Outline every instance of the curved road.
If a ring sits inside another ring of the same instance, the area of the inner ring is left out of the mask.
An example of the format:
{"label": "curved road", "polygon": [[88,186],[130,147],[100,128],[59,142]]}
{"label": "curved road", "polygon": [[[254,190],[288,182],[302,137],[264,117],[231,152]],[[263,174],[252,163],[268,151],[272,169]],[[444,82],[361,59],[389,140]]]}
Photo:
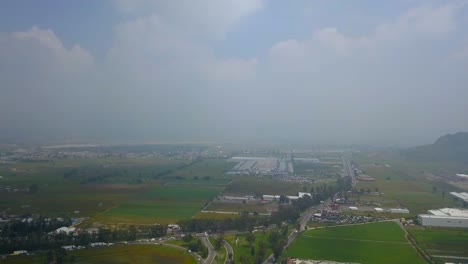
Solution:
{"label": "curved road", "polygon": [[223,243],[227,253],[226,257],[225,264],[230,264],[231,262],[230,258],[229,260],[229,255],[231,254],[233,260],[234,258],[234,252],[232,247],[227,241],[223,240]]}
{"label": "curved road", "polygon": [[206,260],[205,259],[205,264],[211,264],[213,261],[215,257],[215,252],[214,248],[210,242],[207,236],[199,238],[201,239],[201,240],[208,249],[208,256]]}

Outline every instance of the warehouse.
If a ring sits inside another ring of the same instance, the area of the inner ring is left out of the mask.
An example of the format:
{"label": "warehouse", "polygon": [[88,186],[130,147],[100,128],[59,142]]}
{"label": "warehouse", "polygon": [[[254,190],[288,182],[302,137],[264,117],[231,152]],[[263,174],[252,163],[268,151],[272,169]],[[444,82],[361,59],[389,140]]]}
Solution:
{"label": "warehouse", "polygon": [[457,227],[468,228],[468,210],[464,210],[453,208],[444,208],[437,210],[428,210],[428,214],[422,214],[418,215],[418,219],[420,224],[424,226],[429,226],[452,227]]}
{"label": "warehouse", "polygon": [[462,201],[466,203],[468,203],[468,193],[464,192],[459,193],[455,192],[450,192],[450,196],[451,195],[456,198],[461,200]]}

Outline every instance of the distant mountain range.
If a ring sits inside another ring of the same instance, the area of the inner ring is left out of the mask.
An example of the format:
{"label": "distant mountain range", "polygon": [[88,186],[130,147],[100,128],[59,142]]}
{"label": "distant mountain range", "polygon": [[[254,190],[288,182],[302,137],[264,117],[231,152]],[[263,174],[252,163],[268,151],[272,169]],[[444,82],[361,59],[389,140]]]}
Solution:
{"label": "distant mountain range", "polygon": [[404,152],[405,157],[409,159],[431,161],[453,161],[467,163],[468,165],[468,132],[460,132],[458,133],[445,135],[436,140],[433,144],[416,147],[408,149]]}

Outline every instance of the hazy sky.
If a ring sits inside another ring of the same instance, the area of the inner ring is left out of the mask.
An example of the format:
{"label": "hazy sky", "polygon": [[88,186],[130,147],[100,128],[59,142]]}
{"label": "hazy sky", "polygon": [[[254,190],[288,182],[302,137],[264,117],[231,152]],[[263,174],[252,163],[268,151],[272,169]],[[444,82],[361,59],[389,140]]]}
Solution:
{"label": "hazy sky", "polygon": [[168,0],[164,1],[132,0],[100,1],[4,0],[0,9],[0,140],[20,139],[44,140],[177,140],[243,141],[248,140],[323,143],[357,143],[411,145],[431,142],[440,135],[468,130],[468,1],[312,1],[252,0]]}

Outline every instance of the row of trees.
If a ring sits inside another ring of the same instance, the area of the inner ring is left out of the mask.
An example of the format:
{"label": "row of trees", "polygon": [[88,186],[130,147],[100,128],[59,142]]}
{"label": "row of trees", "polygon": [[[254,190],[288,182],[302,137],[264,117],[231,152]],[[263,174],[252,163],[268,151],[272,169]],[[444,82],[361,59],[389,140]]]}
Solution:
{"label": "row of trees", "polygon": [[255,217],[249,216],[245,214],[241,214],[240,218],[214,219],[188,219],[180,220],[178,223],[181,228],[183,232],[203,232],[207,230],[211,230],[217,232],[222,232],[227,230],[252,231],[254,226],[261,226],[268,225],[269,221],[267,217],[261,217],[259,216]]}
{"label": "row of trees", "polygon": [[56,233],[52,231],[59,227],[64,225],[62,221],[60,225],[57,224],[44,226],[43,221],[34,221],[29,224],[17,221],[3,225],[0,241],[0,253],[5,254],[17,250],[26,250],[30,251],[37,250],[44,250],[56,248],[67,245],[84,246],[94,242],[105,242],[107,243],[121,241],[133,241],[139,238],[147,238],[160,237],[166,234],[167,227],[162,225],[145,226],[138,229],[134,225],[124,229],[101,229],[97,232],[89,233],[85,231],[78,232],[74,234]]}

